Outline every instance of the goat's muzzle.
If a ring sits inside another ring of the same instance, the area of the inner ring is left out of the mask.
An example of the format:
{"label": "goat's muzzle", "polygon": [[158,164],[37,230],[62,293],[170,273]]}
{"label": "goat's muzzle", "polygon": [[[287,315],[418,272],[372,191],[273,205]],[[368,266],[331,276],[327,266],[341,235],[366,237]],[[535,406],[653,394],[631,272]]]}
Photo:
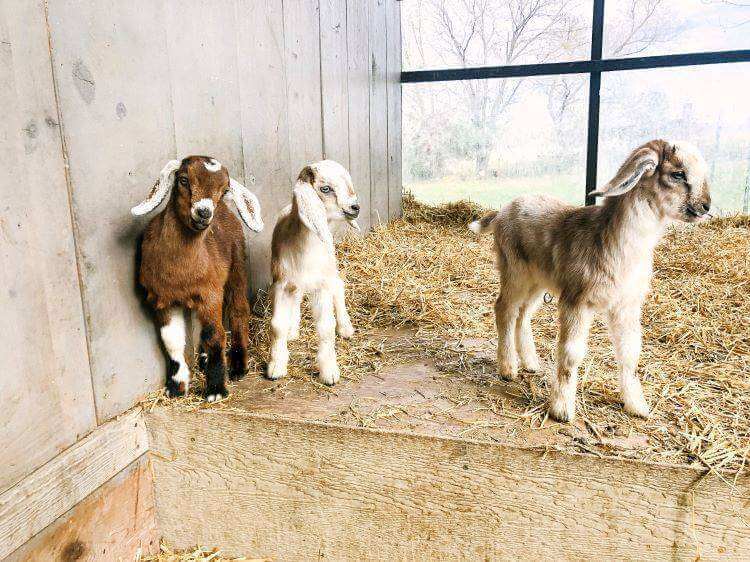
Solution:
{"label": "goat's muzzle", "polygon": [[206,229],[210,224],[213,217],[214,205],[213,201],[210,199],[201,199],[192,206],[191,211],[191,226],[196,230],[201,231]]}
{"label": "goat's muzzle", "polygon": [[353,219],[357,218],[360,212],[360,206],[357,204],[354,204],[350,205],[349,209],[344,209],[343,212],[347,219]]}

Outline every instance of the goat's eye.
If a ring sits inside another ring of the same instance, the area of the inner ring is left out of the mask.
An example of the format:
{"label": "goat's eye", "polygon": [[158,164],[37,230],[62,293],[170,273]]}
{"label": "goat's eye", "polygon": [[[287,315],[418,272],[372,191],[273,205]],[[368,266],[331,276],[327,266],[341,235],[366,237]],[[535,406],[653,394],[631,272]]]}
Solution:
{"label": "goat's eye", "polygon": [[686,180],[686,176],[684,172],[682,171],[675,171],[677,172],[672,172],[671,175],[672,179],[680,181],[684,181]]}
{"label": "goat's eye", "polygon": [[188,180],[186,177],[182,176],[178,178],[178,182],[180,186],[185,187],[187,187],[189,184]]}
{"label": "goat's eye", "polygon": [[320,187],[320,191],[323,193],[328,193],[332,191],[331,187],[327,185],[324,185]]}

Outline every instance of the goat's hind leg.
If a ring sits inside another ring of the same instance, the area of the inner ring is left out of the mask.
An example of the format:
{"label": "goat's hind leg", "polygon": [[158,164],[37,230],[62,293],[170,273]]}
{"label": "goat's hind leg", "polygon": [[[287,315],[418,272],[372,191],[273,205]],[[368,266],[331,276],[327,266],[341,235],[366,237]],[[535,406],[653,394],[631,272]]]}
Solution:
{"label": "goat's hind leg", "polygon": [[226,363],[224,355],[226,342],[226,338],[222,320],[222,302],[218,297],[217,299],[201,303],[196,310],[201,326],[200,342],[201,348],[207,355],[205,371],[206,383],[204,396],[208,402],[214,402],[229,396],[226,387]]}
{"label": "goat's hind leg", "polygon": [[186,325],[182,308],[174,307],[167,310],[156,311],[156,321],[168,358],[167,362],[166,395],[172,397],[182,396],[188,392],[190,381],[190,370],[185,359],[186,331]]}
{"label": "goat's hind leg", "polygon": [[527,299],[521,304],[516,322],[515,338],[517,351],[520,361],[521,368],[528,372],[537,372],[540,367],[532,332],[531,325],[531,320],[541,301],[542,292],[536,288],[527,292]]}
{"label": "goat's hind leg", "polygon": [[[507,380],[516,380],[518,369],[518,359],[516,349],[515,334],[516,324],[522,299],[520,292],[513,284],[503,281],[500,292],[495,304],[495,317],[498,336],[497,355],[497,363],[498,375]],[[505,279],[510,278],[506,274]]]}
{"label": "goat's hind leg", "polygon": [[270,292],[272,301],[271,338],[270,360],[267,369],[267,378],[274,380],[284,377],[287,373],[289,356],[287,341],[294,315],[294,305],[295,301],[293,288],[283,283],[275,282],[272,286]]}
{"label": "goat's hind leg", "polygon": [[614,308],[609,311],[608,318],[609,329],[620,371],[620,392],[624,408],[629,414],[645,418],[649,417],[649,408],[644,396],[640,381],[637,376],[636,371],[641,348],[640,303],[632,306],[625,306]]}
{"label": "goat's hind leg", "polygon": [[239,380],[246,374],[248,361],[248,351],[250,308],[247,298],[247,286],[243,259],[233,264],[226,288],[226,301],[229,326],[231,333],[231,347],[229,353],[229,380]]}
{"label": "goat's hind leg", "polygon": [[333,288],[333,298],[336,321],[336,330],[339,336],[346,339],[351,338],[354,334],[354,329],[345,304],[345,289],[343,280],[336,278]]}
{"label": "goat's hind leg", "polygon": [[565,422],[574,420],[575,410],[578,369],[586,353],[586,343],[593,315],[593,311],[586,307],[569,305],[561,301],[559,307],[559,314],[560,324],[557,348],[557,375],[551,375],[550,387],[549,412],[550,416],[559,421]]}
{"label": "goat's hind leg", "polygon": [[332,385],[339,381],[340,373],[336,358],[335,341],[336,320],[334,315],[333,296],[331,291],[324,289],[319,289],[313,293],[311,301],[313,315],[319,340],[318,345],[317,360],[320,381],[327,385]]}

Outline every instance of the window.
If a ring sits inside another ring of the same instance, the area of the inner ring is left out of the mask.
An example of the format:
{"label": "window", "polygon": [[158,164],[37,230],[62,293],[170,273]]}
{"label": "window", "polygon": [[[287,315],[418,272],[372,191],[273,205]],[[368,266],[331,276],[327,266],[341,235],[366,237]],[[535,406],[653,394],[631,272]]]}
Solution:
{"label": "window", "polygon": [[580,204],[587,193],[608,179],[631,148],[654,137],[691,140],[699,146],[709,162],[715,206],[725,213],[741,210],[750,204],[750,109],[745,100],[750,77],[750,0],[609,0],[525,0],[476,0],[456,2],[441,0],[402,0],[402,31],[404,35],[403,110],[404,185],[418,198],[432,203],[467,198],[493,207],[526,192],[546,192]]}

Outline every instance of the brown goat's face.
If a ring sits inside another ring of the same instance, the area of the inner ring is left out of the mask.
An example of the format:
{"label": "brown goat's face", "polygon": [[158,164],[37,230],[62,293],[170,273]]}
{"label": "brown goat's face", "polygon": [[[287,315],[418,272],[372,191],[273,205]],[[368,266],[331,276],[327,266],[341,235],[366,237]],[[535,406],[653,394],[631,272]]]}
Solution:
{"label": "brown goat's face", "polygon": [[299,179],[310,184],[325,208],[327,220],[348,220],[353,221],[359,214],[360,208],[350,175],[343,166],[333,160],[323,160],[305,168],[301,171]]}
{"label": "brown goat's face", "polygon": [[686,222],[694,222],[707,218],[711,203],[707,176],[708,169],[705,161],[697,149],[693,145],[684,142],[664,143],[661,161],[654,175],[654,180],[650,188],[653,196],[658,202],[659,207],[665,215],[674,220],[680,220]]}
{"label": "brown goat's face", "polygon": [[211,224],[218,203],[229,187],[229,177],[227,169],[213,158],[202,156],[190,156],[182,160],[181,164],[175,175],[174,196],[175,205],[179,219],[189,228],[197,232],[205,231]]}

